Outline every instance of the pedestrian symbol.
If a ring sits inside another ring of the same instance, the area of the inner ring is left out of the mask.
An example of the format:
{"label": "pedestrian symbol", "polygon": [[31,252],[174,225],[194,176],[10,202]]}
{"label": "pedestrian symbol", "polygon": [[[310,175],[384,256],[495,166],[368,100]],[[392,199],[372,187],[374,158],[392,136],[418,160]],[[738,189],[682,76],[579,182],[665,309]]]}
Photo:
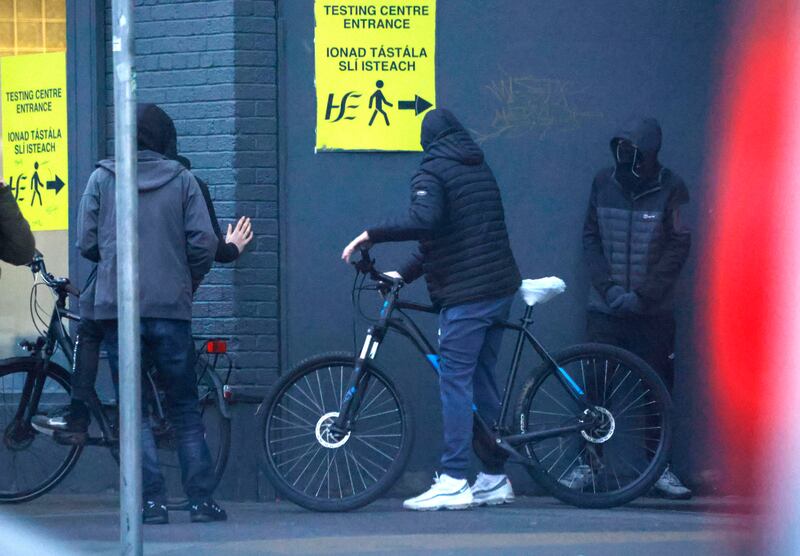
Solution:
{"label": "pedestrian symbol", "polygon": [[315,0],[315,59],[317,99],[316,151],[419,151],[422,114],[435,105],[435,0],[415,0],[414,4],[389,3],[385,0],[360,0],[358,6],[333,3],[326,0]]}
{"label": "pedestrian symbol", "polygon": [[387,101],[381,89],[385,83],[380,79],[376,83],[377,90],[373,94],[370,99],[370,108],[374,106],[374,110],[368,126],[372,126],[375,119],[378,113],[382,114],[388,127],[390,124],[387,113],[382,109],[384,104],[392,108],[393,104]]}

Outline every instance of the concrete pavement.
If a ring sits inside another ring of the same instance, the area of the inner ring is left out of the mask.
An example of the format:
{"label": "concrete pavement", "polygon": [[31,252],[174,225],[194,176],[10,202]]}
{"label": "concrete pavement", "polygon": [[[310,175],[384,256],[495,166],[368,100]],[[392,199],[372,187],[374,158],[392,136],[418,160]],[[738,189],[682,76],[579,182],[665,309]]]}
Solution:
{"label": "concrete pavement", "polygon": [[[419,513],[403,511],[397,499],[383,499],[359,511],[343,514],[310,513],[287,502],[265,503],[223,503],[231,518],[227,523],[190,524],[186,512],[171,512],[169,526],[145,526],[145,555],[165,555],[360,554],[486,554],[618,556],[622,555],[683,556],[731,553],[729,542],[744,539],[750,522],[737,499],[700,498],[685,503],[646,499],[614,510],[579,510],[545,497],[523,497],[511,506],[454,512]],[[22,505],[0,507],[0,552],[6,556],[29,554],[32,546],[40,554],[48,554],[57,549],[60,554],[117,554],[119,530],[116,496],[53,495]],[[34,542],[24,546],[23,539]]]}

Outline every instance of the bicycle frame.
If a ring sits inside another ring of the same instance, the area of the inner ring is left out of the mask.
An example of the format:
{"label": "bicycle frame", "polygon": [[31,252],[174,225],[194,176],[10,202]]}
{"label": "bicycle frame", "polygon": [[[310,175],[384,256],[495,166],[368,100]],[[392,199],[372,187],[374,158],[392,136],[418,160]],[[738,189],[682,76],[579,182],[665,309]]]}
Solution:
{"label": "bicycle frame", "polygon": [[[511,366],[507,377],[501,405],[501,413],[495,426],[489,427],[473,406],[474,413],[480,426],[496,438],[497,445],[518,456],[513,447],[537,440],[560,436],[565,433],[582,431],[592,427],[599,418],[594,408],[587,400],[584,392],[567,372],[561,368],[529,330],[532,321],[532,306],[527,306],[519,325],[508,320],[496,325],[500,328],[516,331],[517,337]],[[498,436],[498,431],[507,420],[510,398],[516,381],[526,341],[532,347],[571,396],[582,411],[574,424],[530,433]],[[361,393],[366,391],[367,384],[361,384],[364,363],[375,358],[387,331],[392,330],[407,338],[424,357],[438,375],[440,371],[440,356],[416,323],[402,310],[439,314],[434,307],[411,302],[399,301],[398,295],[403,283],[394,282],[385,297],[377,323],[369,328],[360,353],[356,356],[354,370],[349,383],[337,418],[331,429],[338,434],[345,434],[351,426],[352,417],[357,414]],[[407,320],[392,317],[395,311],[401,313]]]}

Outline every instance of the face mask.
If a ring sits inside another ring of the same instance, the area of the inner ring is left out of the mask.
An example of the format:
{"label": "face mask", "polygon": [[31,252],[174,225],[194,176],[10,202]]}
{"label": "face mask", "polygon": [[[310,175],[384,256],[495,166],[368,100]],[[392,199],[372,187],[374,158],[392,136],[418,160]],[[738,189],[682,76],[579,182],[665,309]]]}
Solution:
{"label": "face mask", "polygon": [[639,171],[641,164],[641,155],[637,147],[628,141],[619,141],[616,146],[615,155],[617,170],[626,174],[631,174],[636,178],[640,177]]}

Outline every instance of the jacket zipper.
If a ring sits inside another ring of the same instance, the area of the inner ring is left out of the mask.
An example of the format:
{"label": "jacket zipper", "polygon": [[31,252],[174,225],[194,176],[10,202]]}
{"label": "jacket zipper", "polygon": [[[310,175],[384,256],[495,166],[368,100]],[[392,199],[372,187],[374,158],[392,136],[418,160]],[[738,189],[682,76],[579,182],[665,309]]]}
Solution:
{"label": "jacket zipper", "polygon": [[626,273],[626,291],[629,292],[631,284],[631,270],[632,262],[631,258],[632,252],[632,234],[633,218],[635,202],[635,198],[631,195],[631,205],[629,213],[629,220],[627,234],[627,250]]}

